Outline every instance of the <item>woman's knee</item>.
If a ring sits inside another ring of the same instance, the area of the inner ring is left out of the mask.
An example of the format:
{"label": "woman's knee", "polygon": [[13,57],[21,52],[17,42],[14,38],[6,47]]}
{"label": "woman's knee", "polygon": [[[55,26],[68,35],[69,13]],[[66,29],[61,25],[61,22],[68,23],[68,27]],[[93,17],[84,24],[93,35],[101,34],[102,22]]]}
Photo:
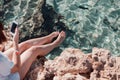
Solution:
{"label": "woman's knee", "polygon": [[22,48],[25,48],[26,49],[30,47],[30,44],[26,42],[23,42],[18,45]]}
{"label": "woman's knee", "polygon": [[41,46],[33,46],[29,48],[31,49],[29,50],[35,51],[33,52],[38,52],[44,48]]}
{"label": "woman's knee", "polygon": [[45,50],[44,46],[40,45],[42,46],[33,46],[29,49],[33,51],[32,52],[36,54],[38,56],[44,56]]}

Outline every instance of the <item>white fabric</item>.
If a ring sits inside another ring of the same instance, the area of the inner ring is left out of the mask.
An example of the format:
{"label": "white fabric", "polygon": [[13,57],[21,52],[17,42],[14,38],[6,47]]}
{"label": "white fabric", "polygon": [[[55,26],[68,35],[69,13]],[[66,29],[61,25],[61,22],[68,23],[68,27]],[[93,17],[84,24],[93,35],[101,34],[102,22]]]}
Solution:
{"label": "white fabric", "polygon": [[[0,51],[0,80],[10,80],[10,76],[14,75],[9,72],[11,72],[11,68],[14,66],[13,62],[9,60],[7,56],[3,55],[2,51],[1,53]],[[21,79],[17,79],[15,80],[19,80]],[[15,72],[14,76],[16,74]]]}
{"label": "white fabric", "polygon": [[14,73],[12,73],[8,76],[8,80],[20,80],[20,77],[18,72]]}

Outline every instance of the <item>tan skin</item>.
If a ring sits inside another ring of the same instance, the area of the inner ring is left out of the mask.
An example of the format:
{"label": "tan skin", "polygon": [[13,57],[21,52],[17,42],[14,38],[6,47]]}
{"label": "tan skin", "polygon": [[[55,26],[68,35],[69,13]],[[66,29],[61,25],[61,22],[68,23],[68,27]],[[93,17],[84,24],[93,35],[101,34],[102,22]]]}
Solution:
{"label": "tan skin", "polygon": [[[3,53],[9,57],[9,59],[13,61],[14,62],[14,66],[11,70],[11,73],[18,72],[19,72],[21,80],[23,80],[31,65],[38,55],[39,56],[44,56],[50,52],[52,50],[59,45],[61,44],[65,37],[65,32],[63,31],[59,32],[61,33],[57,32],[54,32],[47,36],[39,38],[31,39],[26,41],[19,44],[18,45],[19,37],[19,31],[20,30],[16,29],[15,34],[13,38],[13,47],[3,52]],[[55,41],[51,42],[54,37],[58,37],[57,38]],[[19,50],[19,55],[17,54],[15,54],[17,49],[18,52]]]}

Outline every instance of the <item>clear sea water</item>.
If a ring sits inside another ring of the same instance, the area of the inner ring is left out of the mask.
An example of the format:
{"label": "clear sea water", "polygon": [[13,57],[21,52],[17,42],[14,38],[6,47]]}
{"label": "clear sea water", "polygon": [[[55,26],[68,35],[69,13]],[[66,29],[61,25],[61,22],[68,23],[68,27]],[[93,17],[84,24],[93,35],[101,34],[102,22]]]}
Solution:
{"label": "clear sea water", "polygon": [[[61,22],[65,23],[65,24],[69,30],[69,31],[65,32],[67,33],[67,36],[65,40],[62,45],[51,52],[47,57],[53,58],[58,55],[60,54],[60,52],[66,48],[70,47],[82,49],[85,53],[87,53],[91,52],[93,47],[105,48],[106,49],[110,50],[113,55],[120,55],[120,0],[46,0],[46,4],[52,7],[57,13],[62,15],[63,17],[64,15],[64,19],[61,20]],[[34,11],[34,6],[36,6],[37,2],[37,0],[13,0],[11,4],[12,4],[12,6],[7,8],[5,15],[5,22],[9,22],[15,19],[21,22],[23,17],[24,16],[25,16],[28,10],[29,14],[27,14],[28,18]],[[2,4],[2,1],[1,2]]]}
{"label": "clear sea water", "polygon": [[47,0],[47,4],[51,5],[55,10],[57,12],[64,16],[64,20],[63,20],[72,32],[69,33],[64,45],[68,45],[65,47],[71,47],[78,48],[82,49],[85,53],[87,53],[91,52],[92,48],[95,47],[104,48],[110,50],[112,54],[116,55],[120,55],[120,0]]}

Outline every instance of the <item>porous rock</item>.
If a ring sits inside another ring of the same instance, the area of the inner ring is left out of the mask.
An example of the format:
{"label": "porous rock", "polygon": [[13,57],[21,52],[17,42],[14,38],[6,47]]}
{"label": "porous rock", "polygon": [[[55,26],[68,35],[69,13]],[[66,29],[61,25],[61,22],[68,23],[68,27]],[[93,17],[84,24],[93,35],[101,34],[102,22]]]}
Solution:
{"label": "porous rock", "polygon": [[[120,57],[115,57],[111,55],[110,51],[104,49],[94,48],[93,47],[92,53],[86,54],[83,53],[80,49],[68,48],[69,49],[65,49],[61,54],[61,55],[52,60],[45,60],[43,65],[41,69],[40,65],[31,69],[27,75],[28,78],[28,76],[30,77],[26,80],[31,80],[34,76],[34,80],[119,80],[120,72],[120,65],[119,60],[120,62]],[[42,61],[38,61],[39,64]]]}

